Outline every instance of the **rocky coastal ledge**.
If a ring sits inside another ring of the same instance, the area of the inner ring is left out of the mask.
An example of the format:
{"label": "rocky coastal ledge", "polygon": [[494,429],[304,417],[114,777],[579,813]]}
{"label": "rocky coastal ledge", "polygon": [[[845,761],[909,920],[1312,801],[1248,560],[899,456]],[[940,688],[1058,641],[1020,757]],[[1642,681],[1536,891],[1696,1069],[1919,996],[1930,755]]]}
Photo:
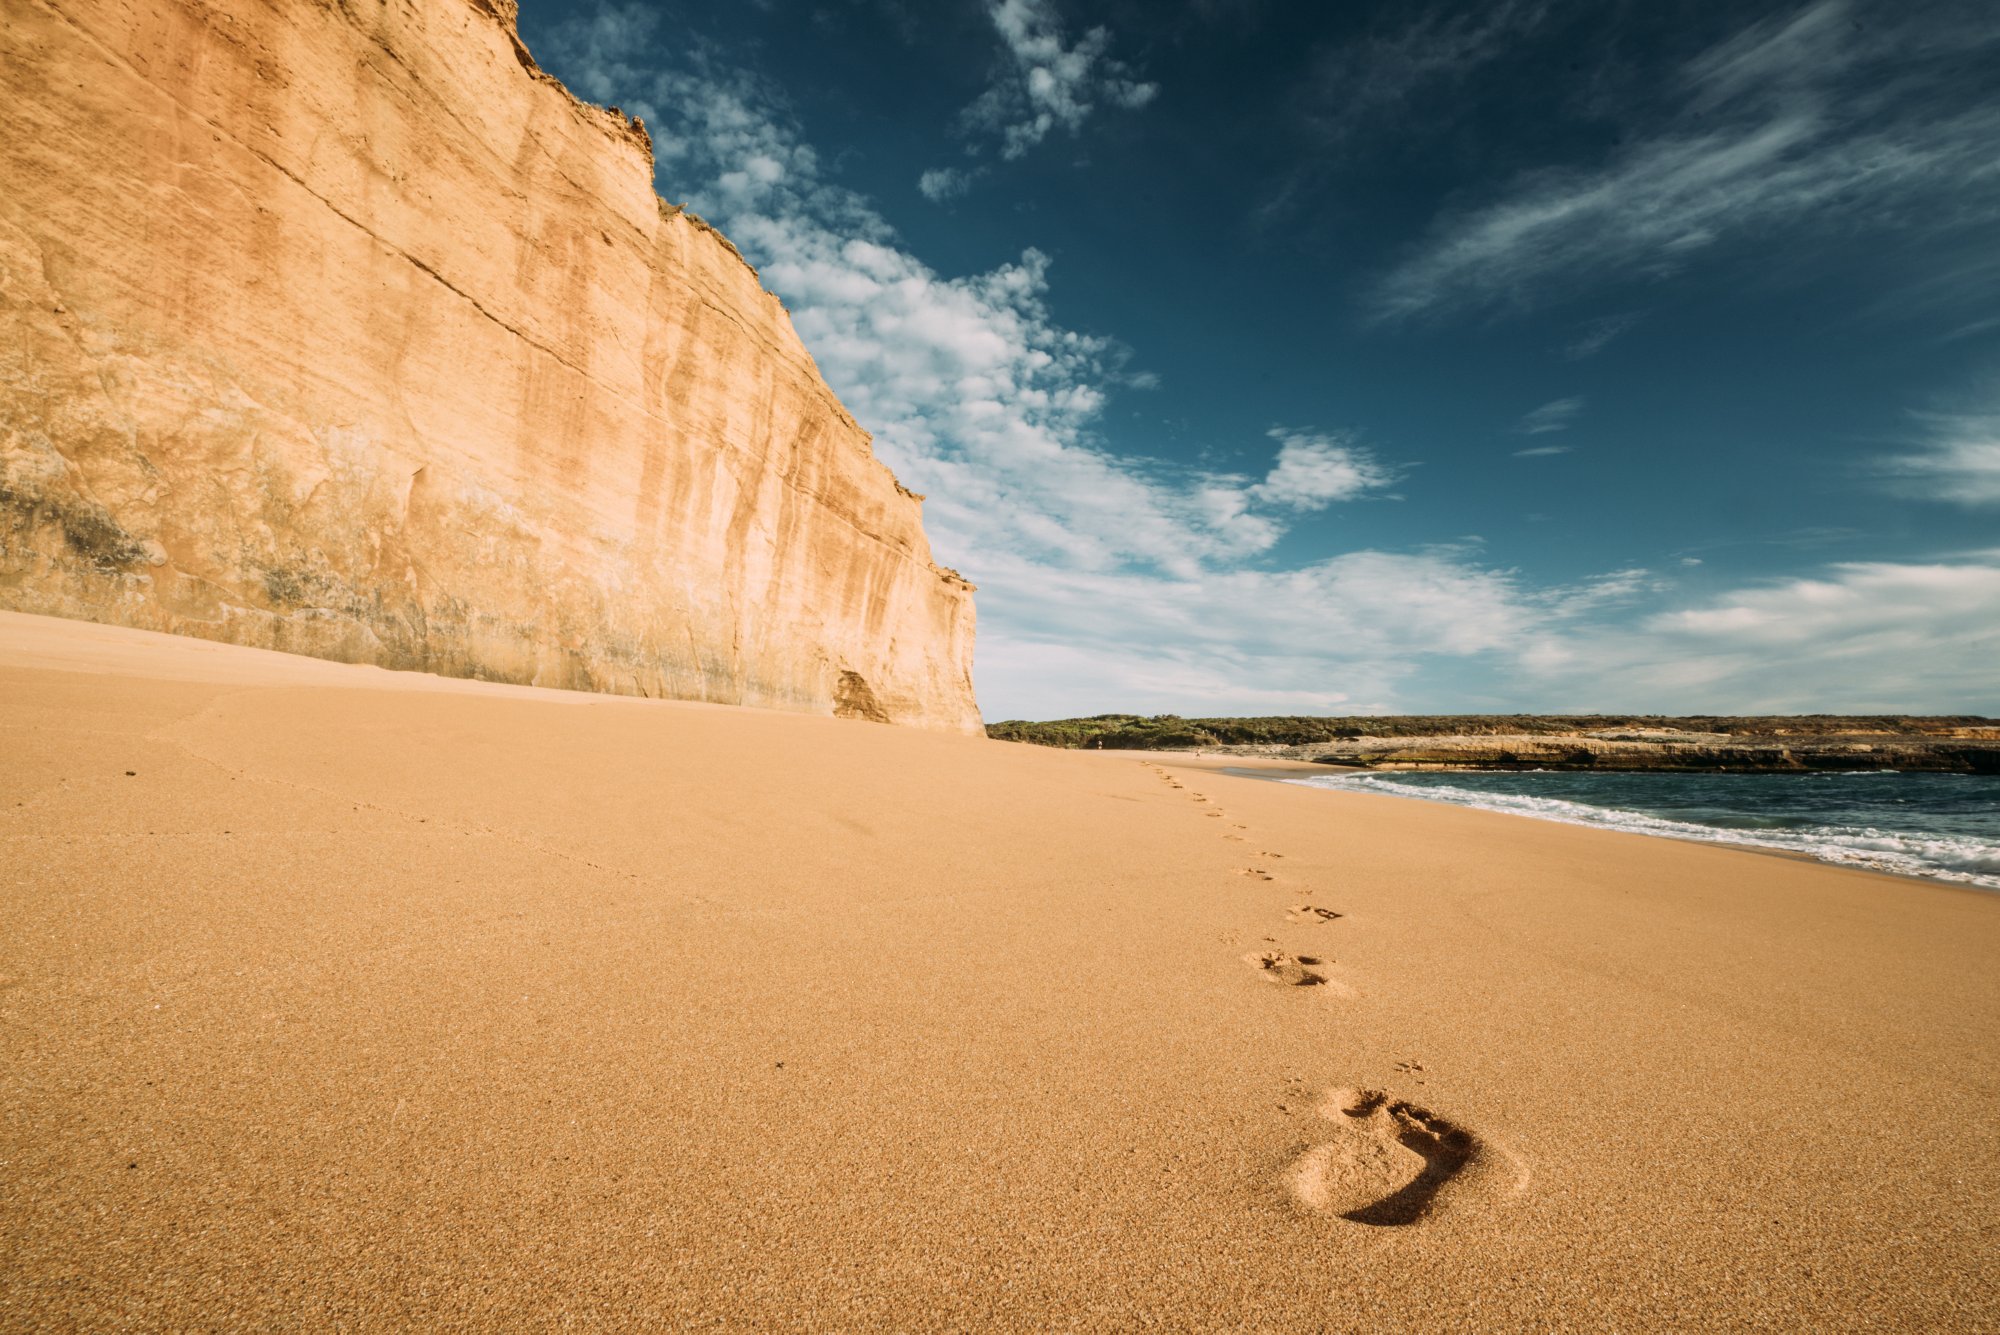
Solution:
{"label": "rocky coastal ledge", "polygon": [[1644,718],[1545,716],[1410,716],[1383,718],[1190,719],[1109,715],[1044,723],[1006,722],[989,725],[989,736],[1068,748],[1174,750],[1388,769],[1439,769],[1760,772],[1885,769],[2000,774],[2000,720],[1972,717],[1849,716]]}

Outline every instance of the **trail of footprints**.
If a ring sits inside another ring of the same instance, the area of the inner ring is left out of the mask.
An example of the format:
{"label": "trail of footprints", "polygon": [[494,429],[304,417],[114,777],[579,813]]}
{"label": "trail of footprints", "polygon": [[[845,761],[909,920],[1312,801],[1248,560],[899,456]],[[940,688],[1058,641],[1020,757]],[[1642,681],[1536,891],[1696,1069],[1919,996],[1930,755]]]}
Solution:
{"label": "trail of footprints", "polygon": [[[1445,1117],[1379,1089],[1339,1088],[1327,1092],[1310,1107],[1317,1138],[1296,1152],[1282,1180],[1292,1205],[1302,1213],[1376,1227],[1415,1225],[1458,1205],[1516,1194],[1527,1186],[1528,1172],[1506,1150]],[[1360,995],[1330,975],[1331,960],[1319,954],[1291,953],[1267,936],[1264,948],[1241,956],[1261,981],[1281,987],[1318,989],[1346,999]],[[1187,789],[1162,766],[1142,762],[1171,789],[1186,792],[1195,804],[1211,807],[1204,816],[1224,821],[1223,840],[1244,844],[1246,826],[1233,821],[1206,796]],[[1295,903],[1284,911],[1286,922],[1303,927],[1326,927],[1345,915],[1313,903]],[[1275,883],[1279,878],[1267,863],[1283,855],[1259,849],[1251,865],[1235,868],[1235,874],[1254,882]],[[1283,1112],[1306,1100],[1302,1082],[1295,1080]],[[1399,1073],[1422,1072],[1423,1066],[1414,1060],[1397,1063]]]}
{"label": "trail of footprints", "polygon": [[[1353,996],[1353,989],[1334,981],[1324,970],[1330,962],[1317,955],[1290,953],[1281,949],[1252,951],[1242,957],[1263,981],[1290,987],[1325,987],[1334,995]],[[1212,808],[1203,815],[1224,821],[1228,828],[1221,833],[1225,840],[1244,843],[1247,826],[1233,821],[1206,796],[1189,790],[1163,767],[1142,762],[1171,789],[1186,792],[1191,802]],[[1274,883],[1279,879],[1268,863],[1282,859],[1283,854],[1259,849],[1252,854],[1252,864],[1236,868],[1234,874],[1255,882]],[[1298,925],[1322,926],[1344,916],[1333,910],[1309,904],[1298,904],[1286,911],[1287,920]],[[1275,938],[1266,938],[1267,944],[1276,945]]]}

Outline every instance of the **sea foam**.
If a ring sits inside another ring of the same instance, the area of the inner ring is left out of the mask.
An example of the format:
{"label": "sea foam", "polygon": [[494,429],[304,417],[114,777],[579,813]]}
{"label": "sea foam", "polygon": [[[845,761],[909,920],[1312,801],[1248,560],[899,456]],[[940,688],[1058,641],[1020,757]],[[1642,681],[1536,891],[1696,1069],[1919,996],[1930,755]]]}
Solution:
{"label": "sea foam", "polygon": [[1910,876],[1918,876],[2000,890],[2000,843],[1965,835],[1916,833],[1863,824],[1828,823],[1797,828],[1755,827],[1755,812],[1743,812],[1748,828],[1707,824],[1559,798],[1472,789],[1447,782],[1413,781],[1395,774],[1321,775],[1287,781],[1301,786],[1393,794],[1564,823],[1665,837],[1802,854],[1824,862]]}

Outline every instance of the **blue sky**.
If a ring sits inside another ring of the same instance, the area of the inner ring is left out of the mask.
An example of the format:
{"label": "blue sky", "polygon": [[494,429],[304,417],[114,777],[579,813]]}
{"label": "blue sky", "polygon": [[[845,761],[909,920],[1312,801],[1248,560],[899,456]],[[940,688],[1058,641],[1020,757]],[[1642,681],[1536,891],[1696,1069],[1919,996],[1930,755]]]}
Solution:
{"label": "blue sky", "polygon": [[936,557],[979,584],[979,698],[990,719],[1123,711],[1195,714],[1527,710],[2000,712],[2000,77],[2000,27],[1983,1],[1779,5],[1509,1],[1460,5],[984,0],[692,5],[525,0],[521,30],[540,61],[580,95],[642,116],[655,138],[659,191],[723,227],[785,301],[823,372],[925,508]]}

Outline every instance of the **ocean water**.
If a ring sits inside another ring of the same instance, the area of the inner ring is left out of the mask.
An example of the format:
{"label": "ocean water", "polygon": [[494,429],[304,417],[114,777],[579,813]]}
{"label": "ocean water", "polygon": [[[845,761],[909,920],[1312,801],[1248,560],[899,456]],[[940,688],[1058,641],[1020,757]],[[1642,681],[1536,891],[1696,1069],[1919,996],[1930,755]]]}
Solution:
{"label": "ocean water", "polygon": [[1336,773],[1290,781],[1304,786],[1405,796],[1588,826],[1803,854],[1823,861],[2000,890],[2000,777],[1887,771],[1795,774],[1695,774],[1530,772],[1402,772]]}

